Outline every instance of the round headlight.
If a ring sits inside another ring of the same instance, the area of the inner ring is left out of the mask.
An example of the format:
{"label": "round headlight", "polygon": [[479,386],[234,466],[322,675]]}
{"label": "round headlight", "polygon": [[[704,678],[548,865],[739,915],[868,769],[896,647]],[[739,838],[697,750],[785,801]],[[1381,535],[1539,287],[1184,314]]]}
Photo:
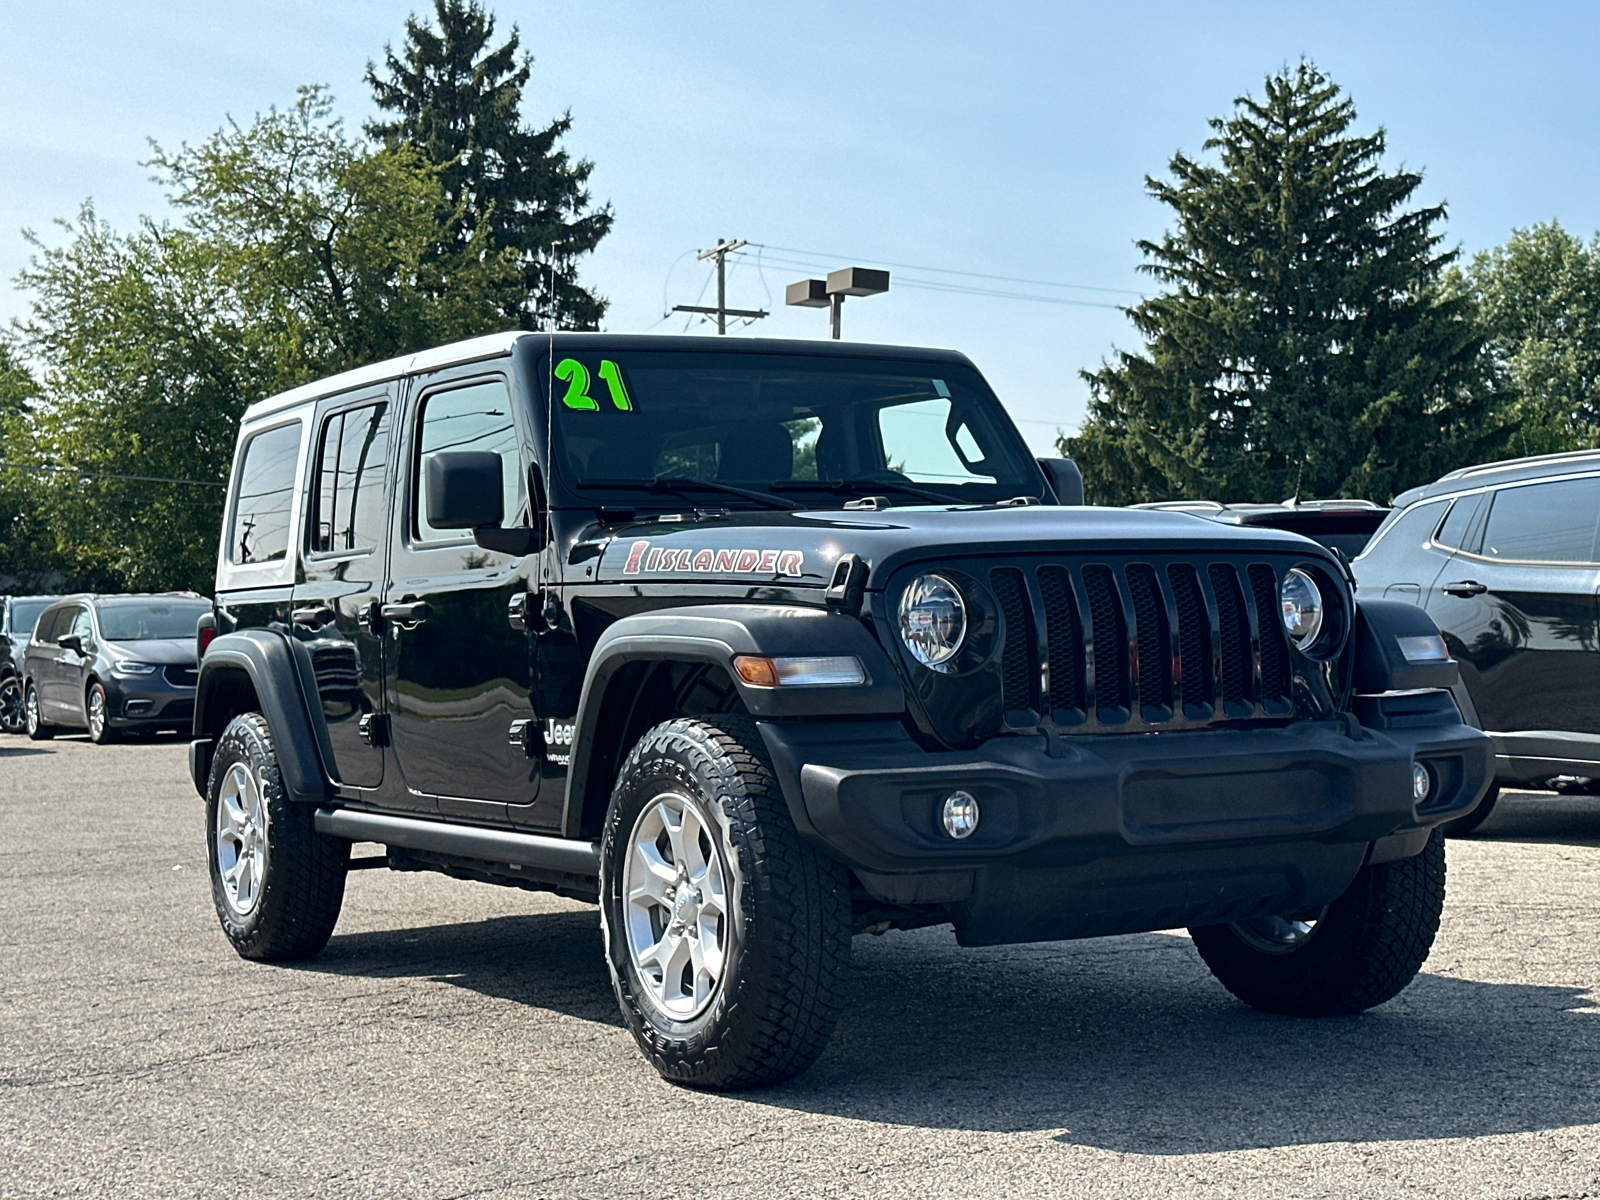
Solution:
{"label": "round headlight", "polygon": [[926,666],[939,669],[955,655],[963,643],[967,626],[966,606],[957,587],[938,574],[923,574],[914,579],[902,596],[899,606],[899,626],[903,641],[914,657]]}
{"label": "round headlight", "polygon": [[1287,572],[1282,583],[1280,596],[1283,625],[1289,640],[1300,650],[1305,651],[1314,644],[1323,628],[1323,602],[1321,592],[1309,574],[1295,567]]}

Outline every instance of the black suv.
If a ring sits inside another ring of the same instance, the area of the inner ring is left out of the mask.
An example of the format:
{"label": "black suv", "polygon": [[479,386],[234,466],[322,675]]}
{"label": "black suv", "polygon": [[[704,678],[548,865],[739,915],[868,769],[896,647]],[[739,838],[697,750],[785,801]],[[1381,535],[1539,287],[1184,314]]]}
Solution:
{"label": "black suv", "polygon": [[1232,525],[1278,529],[1300,534],[1348,557],[1358,555],[1388,515],[1389,509],[1361,499],[1334,499],[1269,503],[1222,503],[1211,501],[1167,501],[1134,505],[1141,509],[1183,512]]}
{"label": "black suv", "polygon": [[52,738],[59,727],[84,728],[94,743],[108,743],[124,732],[180,731],[191,727],[197,671],[195,632],[200,616],[210,614],[210,602],[191,592],[143,595],[75,595],[54,602],[39,616],[22,661],[26,731],[34,741]]}
{"label": "black suv", "polygon": [[[429,871],[597,901],[621,1011],[648,1059],[666,1078],[717,1089],[771,1082],[805,1069],[829,1038],[852,934],[948,923],[969,947],[1187,926],[1222,984],[1261,1009],[1305,1015],[1357,1012],[1392,997],[1414,976],[1433,941],[1443,897],[1443,843],[1434,828],[1472,808],[1489,780],[1488,740],[1462,723],[1448,689],[1456,674],[1429,619],[1412,604],[1357,604],[1338,558],[1303,537],[1162,513],[1086,508],[1070,462],[1034,459],[980,374],[956,352],[816,343],[555,333],[497,335],[350,372],[253,405],[243,418],[223,526],[214,619],[204,622],[191,771],[206,804],[213,896],[224,932],[243,956],[272,960],[314,955],[331,935],[352,866]],[[352,842],[381,842],[384,856],[349,860]]]}
{"label": "black suv", "polygon": [[1449,833],[1467,833],[1489,816],[1500,784],[1542,784],[1562,776],[1577,782],[1600,778],[1600,532],[1600,453],[1587,451],[1515,460],[1459,470],[1396,498],[1393,513],[1353,565],[1361,598],[1401,600],[1421,607],[1437,625],[1461,668],[1455,696],[1468,722],[1489,732],[1496,746],[1496,785],[1473,812],[1446,827]]}

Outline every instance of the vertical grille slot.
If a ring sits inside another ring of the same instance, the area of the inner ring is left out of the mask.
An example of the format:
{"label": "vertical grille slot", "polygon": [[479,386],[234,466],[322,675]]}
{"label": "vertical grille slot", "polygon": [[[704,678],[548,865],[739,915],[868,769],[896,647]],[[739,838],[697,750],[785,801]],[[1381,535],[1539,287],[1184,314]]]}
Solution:
{"label": "vertical grille slot", "polygon": [[1202,594],[1194,566],[1184,563],[1169,564],[1167,573],[1177,607],[1179,627],[1179,692],[1182,705],[1210,705],[1212,695],[1211,636]]}
{"label": "vertical grille slot", "polygon": [[1049,660],[1049,706],[1055,711],[1084,709],[1083,631],[1072,593],[1070,578],[1065,568],[1058,566],[1043,566],[1036,573],[1043,602]]}
{"label": "vertical grille slot", "polygon": [[1165,707],[1170,711],[1172,697],[1171,658],[1166,610],[1154,568],[1147,564],[1131,564],[1126,568],[1125,575],[1133,603],[1137,644],[1136,665],[1140,708]]}
{"label": "vertical grille slot", "polygon": [[1093,657],[1095,673],[1095,705],[1098,710],[1129,709],[1127,660],[1127,631],[1111,567],[1095,563],[1082,568],[1082,576],[1089,603],[1093,643]]}
{"label": "vertical grille slot", "polygon": [[1221,680],[1224,703],[1250,703],[1249,686],[1251,675],[1250,636],[1247,616],[1238,579],[1233,567],[1225,563],[1211,563],[1207,571],[1216,601],[1221,637]]}
{"label": "vertical grille slot", "polygon": [[1035,681],[1037,673],[1035,638],[1023,575],[1019,568],[1002,567],[991,570],[990,581],[999,603],[1005,627],[1002,661],[1002,690],[1003,706],[1006,711],[1034,710]]}
{"label": "vertical grille slot", "polygon": [[1272,567],[1259,562],[1248,567],[1248,572],[1258,616],[1262,698],[1282,698],[1289,694],[1288,648],[1280,616],[1278,579]]}

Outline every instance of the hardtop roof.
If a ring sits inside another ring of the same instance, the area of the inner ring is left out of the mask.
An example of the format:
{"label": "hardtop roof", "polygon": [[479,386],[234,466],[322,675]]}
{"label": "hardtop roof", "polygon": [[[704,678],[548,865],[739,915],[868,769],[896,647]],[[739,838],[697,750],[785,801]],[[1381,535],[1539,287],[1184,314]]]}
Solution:
{"label": "hardtop roof", "polygon": [[839,342],[819,339],[784,339],[564,331],[552,333],[509,331],[460,341],[344,371],[256,402],[247,408],[241,421],[248,426],[275,414],[329,395],[396,379],[409,374],[505,356],[523,339],[536,339],[556,350],[599,344],[623,351],[691,350],[696,352],[798,354],[822,357],[918,359],[972,365],[966,354],[946,349]]}

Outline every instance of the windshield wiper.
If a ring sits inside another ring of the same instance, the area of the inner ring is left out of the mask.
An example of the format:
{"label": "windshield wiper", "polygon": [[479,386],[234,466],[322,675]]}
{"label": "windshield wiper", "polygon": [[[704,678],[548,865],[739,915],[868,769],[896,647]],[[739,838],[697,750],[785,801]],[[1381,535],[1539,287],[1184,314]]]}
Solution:
{"label": "windshield wiper", "polygon": [[854,480],[795,480],[776,482],[771,486],[776,490],[826,491],[836,493],[847,493],[871,494],[878,491],[893,491],[915,496],[938,503],[963,505],[969,502],[961,498],[942,494],[907,483],[880,479],[858,479]]}
{"label": "windshield wiper", "polygon": [[587,489],[631,489],[658,492],[685,492],[690,489],[708,490],[740,496],[768,507],[791,511],[803,509],[803,505],[787,499],[717,481],[676,478],[664,476],[649,478],[584,478],[577,481],[577,487]]}

